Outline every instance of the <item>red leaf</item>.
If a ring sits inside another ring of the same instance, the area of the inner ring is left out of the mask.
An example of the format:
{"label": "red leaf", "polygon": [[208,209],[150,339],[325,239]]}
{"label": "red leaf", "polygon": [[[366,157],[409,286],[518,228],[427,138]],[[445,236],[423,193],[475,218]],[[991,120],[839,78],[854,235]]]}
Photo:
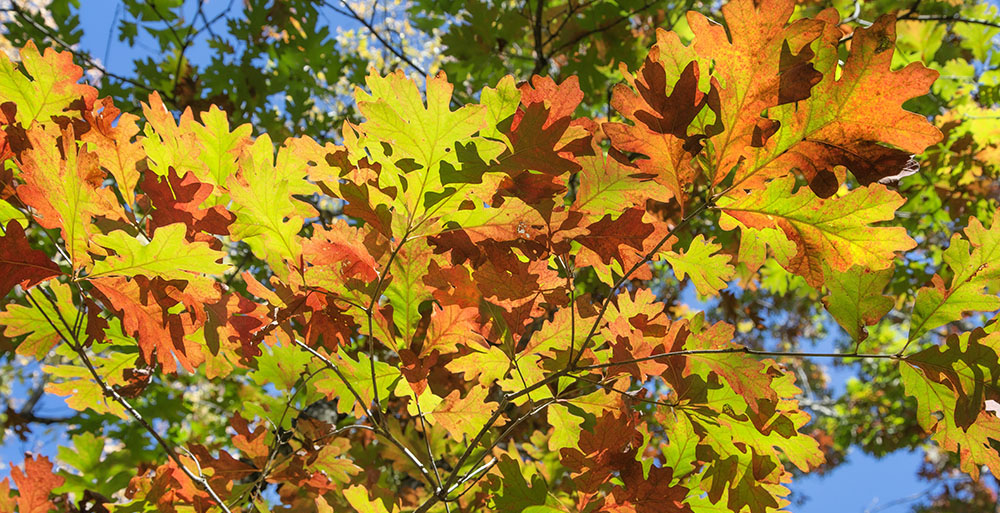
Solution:
{"label": "red leaf", "polygon": [[589,234],[575,238],[579,243],[597,253],[605,264],[609,264],[613,259],[617,260],[624,266],[629,257],[623,255],[621,246],[628,246],[640,252],[643,248],[643,242],[654,230],[654,226],[641,221],[645,210],[637,207],[629,209],[613,220],[611,214],[606,215],[599,221],[588,226]]}
{"label": "red leaf", "polygon": [[332,224],[327,228],[315,230],[312,237],[303,243],[303,253],[308,261],[314,266],[333,267],[343,280],[355,278],[372,283],[378,279],[377,264],[362,242],[361,232],[340,221]]}
{"label": "red leaf", "polygon": [[31,248],[26,238],[22,226],[15,220],[10,220],[6,226],[4,235],[0,237],[0,298],[5,297],[16,285],[20,285],[24,288],[28,289],[47,279],[62,274],[58,266],[48,258],[43,251]]}
{"label": "red leaf", "polygon": [[633,125],[617,123],[605,123],[602,128],[611,140],[614,147],[620,151],[641,153],[649,158],[637,160],[636,164],[641,172],[654,176],[656,181],[666,186],[682,206],[685,202],[684,188],[694,180],[696,172],[689,161],[701,148],[700,142],[706,135],[687,136],[688,127],[705,106],[718,100],[714,84],[708,95],[698,90],[699,73],[697,63],[693,61],[686,67],[677,80],[669,96],[665,95],[668,86],[665,69],[655,58],[657,54],[655,48],[644,63],[637,80],[627,76],[637,93],[622,85],[615,86],[611,104],[627,119],[633,121]]}
{"label": "red leaf", "polygon": [[571,121],[569,117],[553,117],[543,103],[533,103],[515,113],[514,122],[508,135],[514,150],[505,153],[498,158],[500,164],[496,170],[514,177],[529,171],[537,171],[549,175],[561,175],[579,170],[580,166],[568,155],[561,154],[563,135],[570,126]]}
{"label": "red leaf", "polygon": [[644,476],[642,464],[632,459],[626,468],[619,473],[625,486],[616,486],[612,492],[615,501],[631,505],[636,513],[692,513],[691,509],[684,501],[690,490],[681,484],[672,486],[673,476],[673,469],[665,467],[650,467],[648,477]]}
{"label": "red leaf", "polygon": [[595,424],[592,431],[581,432],[578,449],[565,448],[560,451],[562,463],[575,472],[574,480],[581,491],[588,493],[596,491],[598,487],[610,478],[612,473],[628,466],[631,459],[634,463],[635,452],[628,449],[632,445],[640,445],[641,436],[634,426],[635,420],[632,413],[624,412],[617,416],[612,412],[606,412]]}
{"label": "red leaf", "polygon": [[235,216],[220,204],[207,209],[199,208],[205,199],[210,196],[213,186],[199,181],[193,172],[187,172],[183,177],[179,177],[171,166],[168,176],[160,177],[150,172],[145,173],[141,187],[152,202],[153,209],[150,221],[150,236],[159,227],[179,222],[187,225],[186,236],[189,241],[213,241],[217,239],[206,234],[228,235],[228,226],[235,220]]}

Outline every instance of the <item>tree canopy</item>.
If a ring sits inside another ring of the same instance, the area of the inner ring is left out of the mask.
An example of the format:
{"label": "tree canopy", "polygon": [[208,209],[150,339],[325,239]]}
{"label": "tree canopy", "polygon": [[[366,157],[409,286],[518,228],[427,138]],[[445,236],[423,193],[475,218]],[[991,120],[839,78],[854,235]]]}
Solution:
{"label": "tree canopy", "polygon": [[[26,454],[0,483],[0,512],[217,511],[627,513],[791,510],[795,477],[836,468],[852,446],[878,456],[903,448],[924,448],[926,479],[952,479],[919,502],[923,511],[993,511],[998,497],[986,475],[1000,476],[1000,19],[996,7],[969,1],[856,1],[732,0],[722,5],[692,1],[362,2],[117,2],[108,36],[158,47],[121,70],[80,47],[79,5],[12,1],[2,20],[8,58],[0,58],[0,385],[2,439],[32,440],[57,425],[66,438],[53,455]],[[70,415],[49,417],[37,407],[45,397],[63,397]],[[830,381],[831,364],[856,372],[845,384]]]}

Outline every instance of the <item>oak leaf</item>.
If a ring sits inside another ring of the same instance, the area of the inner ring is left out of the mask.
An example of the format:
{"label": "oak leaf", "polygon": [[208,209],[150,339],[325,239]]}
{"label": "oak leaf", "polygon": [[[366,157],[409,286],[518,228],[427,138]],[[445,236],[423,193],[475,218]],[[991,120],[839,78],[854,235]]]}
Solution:
{"label": "oak leaf", "polygon": [[473,439],[480,429],[493,414],[497,406],[496,404],[487,403],[488,389],[482,386],[475,386],[463,397],[459,390],[452,391],[429,415],[431,422],[442,427],[456,440],[462,440],[464,435],[469,440]]}
{"label": "oak leaf", "polygon": [[64,115],[65,110],[72,107],[75,101],[82,100],[83,104],[77,108],[87,111],[96,99],[98,93],[96,89],[86,84],[77,84],[83,75],[83,69],[73,63],[73,52],[58,52],[51,48],[46,48],[43,54],[39,53],[34,42],[29,40],[20,51],[20,59],[27,76],[19,71],[13,61],[6,57],[0,58],[0,102],[14,102],[17,106],[17,114],[15,119],[8,119],[7,123],[19,122],[28,130],[34,122],[48,122],[53,116]]}
{"label": "oak leaf", "polygon": [[946,450],[957,453],[960,457],[960,468],[976,479],[981,466],[986,465],[993,473],[1000,472],[1000,455],[994,447],[1000,440],[1000,418],[986,410],[987,399],[997,400],[1000,395],[1000,364],[997,359],[1000,352],[1000,337],[995,333],[987,336],[980,328],[970,333],[949,336],[944,346],[936,346],[906,357],[900,371],[906,393],[917,400],[917,421]]}
{"label": "oak leaf", "polygon": [[690,277],[699,294],[704,296],[717,295],[719,291],[727,286],[727,282],[734,276],[734,268],[729,264],[731,256],[718,253],[722,246],[718,244],[707,241],[703,235],[699,234],[691,242],[687,251],[682,253],[673,251],[667,251],[662,254],[663,258],[669,262],[678,280],[684,280],[686,276]]}
{"label": "oak leaf", "polygon": [[[856,264],[875,271],[890,267],[897,252],[912,249],[916,244],[903,227],[872,227],[872,223],[892,219],[896,210],[906,200],[879,184],[856,189],[841,197],[822,200],[806,188],[801,188],[793,194],[794,177],[773,180],[765,190],[756,191],[739,199],[719,201],[723,214],[719,225],[727,231],[740,226],[744,236],[742,244],[749,244],[747,235],[760,235],[762,230],[777,228],[780,232],[768,232],[769,238],[765,240],[772,249],[784,252],[775,255],[784,268],[803,277],[812,285],[822,284],[824,264],[837,271],[845,271]],[[795,254],[788,252],[787,242],[795,243]]]}
{"label": "oak leaf", "polygon": [[895,42],[895,15],[882,15],[871,26],[855,30],[850,53],[842,67],[838,64],[841,31],[837,27],[837,14],[831,10],[820,14],[819,19],[825,22],[813,62],[824,78],[812,89],[810,99],[770,109],[767,116],[781,124],[781,128],[760,150],[752,152],[734,177],[734,183],[746,187],[797,169],[806,176],[814,192],[821,197],[829,197],[837,191],[841,181],[834,172],[835,166],[846,166],[863,186],[900,174],[910,165],[910,158],[941,139],[941,132],[922,115],[902,110],[901,105],[908,100],[925,94],[939,74],[916,61],[897,71],[891,71]]}
{"label": "oak leaf", "polygon": [[11,469],[11,477],[17,486],[19,494],[17,499],[18,511],[22,513],[47,513],[56,507],[48,498],[54,489],[62,485],[65,479],[53,473],[53,465],[46,456],[34,456],[24,460],[24,470],[16,466]]}
{"label": "oak leaf", "polygon": [[5,297],[16,285],[20,285],[25,290],[29,289],[41,282],[61,273],[58,266],[48,258],[43,251],[31,248],[20,224],[13,220],[8,222],[0,239],[0,298]]}
{"label": "oak leaf", "polygon": [[893,268],[877,271],[870,271],[857,265],[845,271],[827,270],[825,282],[830,294],[823,300],[827,309],[834,318],[847,332],[857,344],[869,337],[865,326],[874,325],[892,309],[894,302],[891,298],[882,294],[892,277]]}
{"label": "oak leaf", "polygon": [[932,329],[960,319],[969,311],[993,311],[1000,308],[1000,298],[994,293],[1000,283],[1000,214],[996,214],[990,228],[986,229],[978,219],[970,217],[965,233],[968,240],[964,239],[958,234],[953,235],[949,247],[944,251],[943,259],[952,273],[949,287],[945,287],[943,278],[936,274],[930,287],[924,287],[918,290],[911,320],[909,340],[916,340]]}

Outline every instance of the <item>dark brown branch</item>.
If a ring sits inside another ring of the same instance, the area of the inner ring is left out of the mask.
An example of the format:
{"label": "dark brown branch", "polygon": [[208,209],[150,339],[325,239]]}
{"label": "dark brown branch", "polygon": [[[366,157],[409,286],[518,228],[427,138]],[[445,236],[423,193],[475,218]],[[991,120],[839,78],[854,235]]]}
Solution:
{"label": "dark brown branch", "polygon": [[439,470],[436,462],[436,458],[432,450],[430,443],[429,434],[420,402],[418,397],[414,394],[414,403],[417,409],[418,417],[421,427],[425,444],[425,449],[434,473],[439,491],[441,490],[442,482]]}
{"label": "dark brown branch", "polygon": [[197,33],[193,25],[188,27],[187,33],[182,37],[176,29],[157,8],[155,2],[149,2],[149,6],[156,16],[162,21],[173,36],[178,45],[179,53],[174,71],[172,82],[172,92],[176,91],[180,78],[181,69],[185,60],[185,53],[193,40]]}
{"label": "dark brown branch", "polygon": [[553,41],[559,34],[570,20],[573,19],[575,13],[580,10],[596,2],[598,0],[592,0],[588,2],[576,3],[571,3],[567,7],[565,18],[560,23],[558,27],[554,31],[550,31],[549,35],[544,42],[545,46]]}
{"label": "dark brown branch", "polygon": [[[184,465],[176,451],[149,423],[134,407],[102,378],[88,356],[84,347],[80,344],[57,308],[54,310],[62,324],[68,330],[66,335],[41,307],[28,290],[24,293],[29,301],[43,316],[48,324],[54,329],[57,335],[61,338],[78,354],[95,381],[102,390],[105,396],[111,398],[125,409],[154,439],[174,462],[191,480],[208,493],[211,497],[224,512],[231,513],[230,509],[211,486],[203,475],[196,474]],[[46,296],[49,301],[54,301]]]}
{"label": "dark brown branch", "polygon": [[916,14],[912,15],[905,15],[898,18],[901,20],[928,21],[940,21],[982,25],[995,28],[1000,28],[1000,22],[998,22],[982,19],[970,18],[966,18],[956,14],[952,16],[942,15],[921,15]]}
{"label": "dark brown branch", "polygon": [[[915,12],[920,3],[918,0],[914,4],[908,11],[897,18],[898,21],[908,20],[912,21],[935,22],[946,22],[972,24],[986,26],[996,28],[1000,28],[1000,22],[982,19],[962,17],[960,14],[948,15],[941,15],[919,14]],[[838,41],[842,44],[853,39],[855,33],[847,34]]]}
{"label": "dark brown branch", "polygon": [[26,413],[18,413],[18,420],[22,421],[25,423],[33,423],[46,425],[61,424],[69,424],[77,422],[80,418],[79,416],[57,417],[45,417],[36,415],[33,413],[30,412]]}
{"label": "dark brown branch", "polygon": [[906,358],[896,354],[868,353],[818,353],[756,350],[748,347],[733,347],[718,349],[702,349],[682,350],[660,353],[644,357],[602,364],[598,364],[576,367],[575,370],[590,370],[605,369],[617,366],[645,362],[667,357],[712,354],[722,354],[741,353],[766,357],[830,358],[886,359],[901,360]]}
{"label": "dark brown branch", "polygon": [[625,14],[614,20],[594,29],[582,32],[560,45],[551,50],[550,55],[554,55],[564,49],[572,46],[578,43],[584,39],[591,36],[611,29],[633,16],[642,12],[655,5],[657,1],[653,0]]}
{"label": "dark brown branch", "polygon": [[120,75],[111,72],[102,66],[93,61],[87,54],[76,51],[71,45],[67,44],[45,27],[37,23],[26,13],[22,11],[16,2],[11,2],[11,9],[18,17],[31,26],[64,50],[69,52],[89,67],[96,69],[102,73],[102,75],[131,85],[149,92],[158,92],[171,103],[176,103],[173,94],[155,89],[136,80]]}
{"label": "dark brown branch", "polygon": [[548,64],[548,60],[544,53],[544,44],[542,38],[542,20],[544,13],[544,0],[536,0],[536,5],[533,22],[533,27],[535,63],[532,75],[534,75],[542,72]]}
{"label": "dark brown branch", "polygon": [[492,467],[496,465],[499,461],[495,456],[491,461],[478,468],[471,471],[462,479],[456,484],[456,488],[469,481],[474,476],[476,476],[474,480],[463,490],[459,494],[444,501],[446,504],[457,501],[468,492],[475,487],[478,482],[485,476]]}
{"label": "dark brown branch", "polygon": [[338,13],[351,18],[359,22],[388,50],[394,55],[417,72],[422,76],[426,77],[428,74],[414,62],[405,55],[402,51],[397,49],[388,42],[384,38],[374,27],[372,23],[362,17],[344,0],[340,0],[344,8],[342,9],[332,5],[329,1],[324,0],[324,5]]}

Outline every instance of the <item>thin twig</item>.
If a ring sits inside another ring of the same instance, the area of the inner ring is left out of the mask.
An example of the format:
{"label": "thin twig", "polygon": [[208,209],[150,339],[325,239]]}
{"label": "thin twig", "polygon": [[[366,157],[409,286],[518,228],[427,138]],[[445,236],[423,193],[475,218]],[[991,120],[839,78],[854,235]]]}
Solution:
{"label": "thin twig", "polygon": [[455,488],[467,482],[478,474],[478,477],[456,496],[449,498],[444,501],[446,505],[450,502],[455,502],[476,486],[476,485],[488,472],[492,467],[496,465],[499,461],[495,456],[491,461],[470,472],[462,479],[456,483]]}
{"label": "thin twig", "polygon": [[44,26],[38,24],[27,14],[22,11],[16,2],[11,2],[11,10],[20,18],[59,46],[64,50],[69,52],[79,59],[90,68],[96,69],[106,76],[134,86],[149,92],[158,92],[166,98],[170,103],[175,103],[173,95],[169,93],[152,88],[145,84],[136,80],[107,71],[107,69],[93,61],[87,54],[79,52],[70,45],[66,43]]}
{"label": "thin twig", "polygon": [[595,34],[606,31],[611,29],[635,15],[641,13],[654,5],[658,2],[654,0],[634,9],[614,20],[594,29],[585,31],[575,36],[569,40],[551,50],[550,55],[554,55],[564,49],[572,46],[578,43],[582,40]]}
{"label": "thin twig", "polygon": [[429,487],[433,489],[433,478],[427,469],[413,453],[398,440],[386,429],[373,418],[371,411],[362,399],[356,389],[350,383],[336,364],[315,350],[299,340],[295,339],[294,343],[307,351],[322,362],[325,366],[333,371],[361,406],[365,414],[374,424],[373,431],[382,436],[389,442],[400,450],[416,467],[425,479]]}
{"label": "thin twig", "polygon": [[104,63],[107,63],[109,59],[111,46],[114,34],[114,30],[117,26],[118,19],[121,13],[122,6],[122,2],[117,2],[112,20],[109,26],[103,60]]}
{"label": "thin twig", "polygon": [[413,69],[423,77],[427,77],[428,73],[406,56],[402,51],[397,49],[384,39],[382,35],[374,28],[373,24],[360,15],[344,0],[339,1],[343,5],[344,9],[339,8],[333,5],[329,1],[324,0],[324,5],[341,14],[349,17],[359,22],[388,50],[398,58]]}
{"label": "thin twig", "polygon": [[435,476],[439,492],[442,486],[442,482],[439,470],[437,466],[435,457],[430,444],[429,434],[420,403],[419,398],[414,394],[414,401],[417,408],[418,417],[421,427],[425,444],[425,448]]}
{"label": "thin twig", "polygon": [[533,26],[535,63],[532,75],[538,74],[544,69],[548,62],[547,58],[544,54],[544,44],[542,38],[542,20],[544,12],[544,0],[536,0],[536,7],[533,22]]}
{"label": "thin twig", "polygon": [[508,403],[506,399],[502,397],[496,409],[488,420],[474,438],[472,439],[449,475],[441,491],[428,499],[415,513],[425,511],[433,505],[438,500],[446,498],[446,491],[452,488],[459,478],[459,471],[474,451],[480,442],[504,412]]}
{"label": "thin twig", "polygon": [[[920,3],[918,0],[908,11],[897,18],[898,21],[908,20],[912,21],[935,22],[939,21],[944,22],[972,24],[996,28],[1000,28],[1000,22],[990,20],[964,17],[959,14],[949,15],[917,14],[916,9]],[[854,32],[840,38],[839,44],[852,40],[854,36]]]}
{"label": "thin twig", "polygon": [[555,30],[550,32],[543,44],[547,45],[552,42],[564,28],[568,22],[574,19],[574,14],[578,11],[596,2],[598,0],[590,0],[592,1],[575,4],[571,3],[567,7],[565,18],[561,21],[559,25]]}
{"label": "thin twig", "polygon": [[372,297],[365,311],[367,316],[368,332],[368,345],[370,365],[370,376],[372,381],[374,404],[378,417],[371,419],[377,424],[381,424],[382,411],[379,396],[375,366],[373,322],[374,308],[381,294],[381,290],[386,278],[390,272],[392,264],[402,247],[407,240],[410,233],[408,228],[404,233],[395,249],[391,252],[382,273],[380,273],[373,292]]}
{"label": "thin twig", "polygon": [[900,360],[906,359],[897,354],[887,354],[877,353],[873,354],[863,353],[819,353],[757,350],[747,347],[733,347],[717,349],[700,349],[682,350],[660,353],[644,357],[608,363],[575,367],[576,371],[605,369],[617,366],[645,362],[673,356],[687,356],[694,355],[744,353],[757,356],[770,357],[831,358],[885,359]]}
{"label": "thin twig", "polygon": [[[106,398],[110,397],[127,411],[154,439],[175,463],[191,480],[208,493],[221,509],[226,513],[232,512],[208,482],[202,473],[196,474],[186,467],[175,450],[148,422],[134,407],[102,378],[86,353],[86,351],[70,331],[69,336],[63,334],[57,325],[45,312],[29,291],[25,291],[26,297],[61,338],[78,354],[93,378],[102,390]],[[55,312],[64,327],[69,327],[59,310],[55,308]],[[196,463],[200,467],[196,459],[192,458]]]}
{"label": "thin twig", "polygon": [[915,15],[902,16],[898,19],[902,20],[925,21],[939,21],[960,23],[981,25],[996,28],[1000,28],[1000,22],[982,19],[970,18],[966,18],[959,15],[958,14],[950,16],[946,15]]}
{"label": "thin twig", "polygon": [[[424,513],[439,501],[446,500],[449,493],[457,488],[458,478],[458,473],[470,455],[478,445],[487,431],[496,421],[505,408],[505,401],[501,398],[501,405],[487,423],[484,428],[469,445],[450,475],[441,493],[430,496],[413,513]],[[527,413],[508,424],[504,432],[491,443],[475,461],[480,460],[492,451],[501,441],[505,440],[517,425],[558,401],[552,399],[541,403]]]}

